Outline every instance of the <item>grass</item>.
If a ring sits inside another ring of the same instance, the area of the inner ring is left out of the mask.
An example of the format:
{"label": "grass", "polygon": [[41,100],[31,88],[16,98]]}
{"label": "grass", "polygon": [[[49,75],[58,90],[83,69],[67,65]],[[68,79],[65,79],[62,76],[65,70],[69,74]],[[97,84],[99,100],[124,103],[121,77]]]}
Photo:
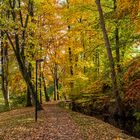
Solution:
{"label": "grass", "polygon": [[[20,102],[16,102],[18,101],[12,98],[9,100],[10,107],[6,107],[4,101],[3,96],[1,90],[0,92],[0,113],[3,112],[9,111],[15,109],[21,108],[24,107],[24,103]],[[21,100],[21,99],[20,98],[20,100]]]}
{"label": "grass", "polygon": [[1,92],[0,93],[0,112],[2,112],[7,111],[7,110],[4,104],[3,96]]}

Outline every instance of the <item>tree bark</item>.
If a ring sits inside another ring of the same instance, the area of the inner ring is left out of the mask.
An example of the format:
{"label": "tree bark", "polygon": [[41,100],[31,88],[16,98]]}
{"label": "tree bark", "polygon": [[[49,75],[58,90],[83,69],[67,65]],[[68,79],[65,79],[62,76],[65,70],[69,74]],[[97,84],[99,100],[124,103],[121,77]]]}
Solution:
{"label": "tree bark", "polygon": [[93,60],[94,58],[95,67],[95,75],[96,73],[95,78],[96,80],[99,76],[100,72],[100,59],[98,50],[96,50],[94,56]]}
{"label": "tree bark", "polygon": [[42,104],[42,80],[41,67],[41,63],[39,63],[39,84],[40,96],[40,104]]}
{"label": "tree bark", "polygon": [[[73,76],[73,72],[72,59],[72,54],[71,47],[69,47],[69,56],[70,70],[70,76],[72,77]],[[72,81],[70,83],[71,95],[73,94],[72,91],[73,93],[74,83]]]}
{"label": "tree bark", "polygon": [[106,28],[104,18],[102,9],[101,5],[100,0],[96,0],[96,4],[98,9],[100,21],[100,23],[103,34],[104,39],[107,52],[109,61],[110,62],[111,76],[112,80],[113,92],[115,96],[116,102],[116,107],[118,110],[118,115],[122,117],[124,117],[124,112],[122,102],[118,88],[116,77],[115,67],[113,58],[110,44]]}
{"label": "tree bark", "polygon": [[[1,71],[2,85],[2,89],[5,105],[5,106],[9,108],[9,97],[8,82],[8,44],[6,41],[4,44],[3,40],[4,42],[4,33],[5,35],[4,31],[1,30],[0,34],[1,38],[1,43],[0,41],[1,45]],[[7,16],[7,12],[6,12],[2,10],[1,13],[1,18],[3,18],[3,16]],[[2,0],[1,3],[4,3],[4,0]]]}
{"label": "tree bark", "polygon": [[60,98],[58,90],[59,90],[59,80],[58,75],[56,81],[57,93],[57,100],[61,99]]}
{"label": "tree bark", "polygon": [[[72,77],[74,73],[73,71],[72,58],[72,51],[71,47],[68,48],[69,58],[69,64],[70,64],[69,68],[70,76]],[[70,84],[70,95],[72,95],[73,94],[74,84],[71,80],[69,86]],[[70,3],[69,0],[66,0],[67,4],[67,9],[71,8],[69,7]],[[68,26],[67,29],[68,27],[68,33],[70,31],[71,27],[69,24],[68,22]],[[67,23],[68,21],[68,20],[67,18]],[[70,37],[69,38],[70,40]]]}
{"label": "tree bark", "polygon": [[47,91],[47,89],[44,76],[42,72],[42,77],[44,88],[45,98],[46,102],[50,101]]}
{"label": "tree bark", "polygon": [[54,69],[54,99],[56,102],[57,98],[57,64],[55,64]]}
{"label": "tree bark", "polygon": [[[28,86],[27,87],[27,96],[26,107],[28,107],[32,106],[31,98],[31,94]],[[28,72],[31,80],[32,76],[32,71],[31,73],[32,69],[31,71],[32,67],[32,66],[29,62],[28,71]]]}
{"label": "tree bark", "polygon": [[[121,73],[121,69],[120,60],[120,53],[119,40],[119,28],[118,28],[116,24],[115,30],[115,43],[116,53],[116,57],[117,67],[118,75],[122,74]],[[114,13],[116,11],[117,5],[117,0],[114,0]],[[115,22],[117,25],[118,21],[116,19]]]}
{"label": "tree bark", "polygon": [[8,46],[7,41],[4,45],[3,40],[4,33],[5,32],[1,31],[1,39],[2,37],[1,46],[1,71],[2,85],[2,89],[5,105],[5,106],[9,108],[9,98],[8,83]]}
{"label": "tree bark", "polygon": [[[124,82],[122,76],[123,76],[122,73],[122,68],[120,60],[121,58],[120,51],[120,47],[119,32],[118,21],[116,18],[115,23],[116,24],[115,31],[115,43],[116,57],[116,63],[117,71],[118,81],[119,89],[123,94],[124,90],[124,89],[122,85],[124,84]],[[117,6],[117,0],[114,0],[114,12],[116,12]]]}

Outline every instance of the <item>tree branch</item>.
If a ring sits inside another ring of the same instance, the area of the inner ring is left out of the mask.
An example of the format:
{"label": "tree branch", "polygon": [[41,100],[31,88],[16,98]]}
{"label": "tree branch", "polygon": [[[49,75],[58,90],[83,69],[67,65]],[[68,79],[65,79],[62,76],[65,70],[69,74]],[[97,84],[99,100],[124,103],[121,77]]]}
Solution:
{"label": "tree branch", "polygon": [[20,17],[21,26],[24,27],[23,22],[22,14],[21,9],[21,2],[22,1],[18,0],[19,9],[19,13]]}
{"label": "tree branch", "polygon": [[12,41],[10,36],[6,30],[5,32],[11,45],[14,51],[15,53],[16,51],[16,50]]}
{"label": "tree branch", "polygon": [[24,28],[27,28],[29,16],[29,14],[27,14],[25,22]]}

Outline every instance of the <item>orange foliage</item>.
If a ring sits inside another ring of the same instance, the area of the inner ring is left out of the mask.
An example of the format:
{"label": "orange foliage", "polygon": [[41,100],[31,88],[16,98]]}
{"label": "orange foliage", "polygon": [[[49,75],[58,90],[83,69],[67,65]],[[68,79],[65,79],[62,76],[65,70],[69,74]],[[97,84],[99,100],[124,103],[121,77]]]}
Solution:
{"label": "orange foliage", "polygon": [[124,74],[124,79],[127,85],[128,83],[128,86],[131,82],[137,79],[140,79],[140,60],[139,62],[140,58],[140,57],[137,57],[132,60],[131,61],[129,64],[127,72]]}
{"label": "orange foliage", "polygon": [[126,88],[125,91],[125,95],[124,100],[125,106],[131,109],[132,108],[140,108],[140,60],[139,62],[140,58],[140,57],[137,57],[132,60],[131,61],[128,66],[128,68],[124,75],[125,84]]}
{"label": "orange foliage", "polygon": [[126,91],[124,101],[126,106],[128,107],[140,109],[140,79],[136,79],[138,80],[133,81],[131,85],[129,86],[128,87]]}

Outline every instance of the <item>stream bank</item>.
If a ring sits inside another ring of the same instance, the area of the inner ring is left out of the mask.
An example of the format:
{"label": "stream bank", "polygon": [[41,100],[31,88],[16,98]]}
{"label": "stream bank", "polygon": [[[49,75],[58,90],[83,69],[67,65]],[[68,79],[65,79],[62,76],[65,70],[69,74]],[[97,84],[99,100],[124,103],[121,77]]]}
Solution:
{"label": "stream bank", "polygon": [[60,106],[70,110],[84,114],[89,116],[94,117],[100,120],[106,122],[104,123],[108,123],[116,127],[117,128],[118,128],[124,133],[128,135],[133,136],[139,139],[140,139],[140,131],[139,126],[140,128],[140,122],[138,122],[135,118],[131,118],[121,119],[117,117],[113,117],[112,115],[108,114],[103,114],[102,112],[98,111],[96,113],[96,110],[88,110],[90,109],[79,105],[75,103],[74,104],[70,101],[64,101],[59,103]]}

